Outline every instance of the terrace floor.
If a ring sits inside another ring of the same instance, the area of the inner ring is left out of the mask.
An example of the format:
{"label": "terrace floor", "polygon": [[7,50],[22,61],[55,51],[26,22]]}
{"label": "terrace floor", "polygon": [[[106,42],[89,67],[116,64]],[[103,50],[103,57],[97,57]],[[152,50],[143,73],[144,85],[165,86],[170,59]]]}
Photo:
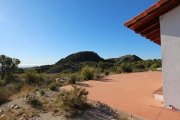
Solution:
{"label": "terrace floor", "polygon": [[114,75],[110,75],[102,80],[96,81],[93,80],[81,83],[80,82],[80,86],[86,87],[86,88],[89,92],[89,99],[100,101],[107,104],[116,109],[126,111],[126,112],[140,116],[148,120],[180,120],[180,112],[165,109],[162,102],[153,99],[153,92],[162,86],[162,77],[161,72],[141,72],[141,73],[119,74]]}

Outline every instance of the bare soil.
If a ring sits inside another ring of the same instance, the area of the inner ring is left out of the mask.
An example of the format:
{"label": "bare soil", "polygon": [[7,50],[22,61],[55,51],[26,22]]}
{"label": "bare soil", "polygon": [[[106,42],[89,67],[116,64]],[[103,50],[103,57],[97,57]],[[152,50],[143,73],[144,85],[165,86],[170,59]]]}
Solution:
{"label": "bare soil", "polygon": [[89,92],[89,99],[100,101],[107,104],[113,108],[120,110],[122,110],[128,112],[128,113],[137,115],[149,120],[180,120],[180,112],[169,110],[163,108],[163,104],[161,101],[155,100],[153,98],[153,92],[159,88],[162,87],[162,73],[160,72],[142,72],[138,73],[122,74],[110,75],[101,80],[97,81],[98,80],[93,80],[81,83],[79,83],[79,85],[85,87]]}

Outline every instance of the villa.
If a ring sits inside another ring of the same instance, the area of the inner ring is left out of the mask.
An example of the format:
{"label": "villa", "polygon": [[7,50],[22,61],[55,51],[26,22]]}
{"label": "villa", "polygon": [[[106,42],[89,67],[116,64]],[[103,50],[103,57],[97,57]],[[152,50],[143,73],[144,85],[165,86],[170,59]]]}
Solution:
{"label": "villa", "polygon": [[170,107],[177,110],[180,110],[180,54],[177,53],[180,51],[180,0],[160,0],[152,6],[140,14],[125,23],[125,27],[126,26],[134,31],[139,34],[157,44],[161,46],[162,54],[162,63],[163,83],[163,97],[164,105],[166,108]]}

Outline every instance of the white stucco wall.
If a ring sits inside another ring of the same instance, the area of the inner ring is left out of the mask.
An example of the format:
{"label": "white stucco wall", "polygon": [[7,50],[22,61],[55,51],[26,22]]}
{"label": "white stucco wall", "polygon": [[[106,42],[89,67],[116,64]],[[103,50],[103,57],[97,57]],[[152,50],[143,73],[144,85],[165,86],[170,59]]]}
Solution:
{"label": "white stucco wall", "polygon": [[160,18],[161,39],[162,55],[162,65],[163,73],[164,95],[164,105],[167,106],[171,105],[177,108],[178,109],[180,109],[180,6],[178,6],[164,15],[163,14]]}

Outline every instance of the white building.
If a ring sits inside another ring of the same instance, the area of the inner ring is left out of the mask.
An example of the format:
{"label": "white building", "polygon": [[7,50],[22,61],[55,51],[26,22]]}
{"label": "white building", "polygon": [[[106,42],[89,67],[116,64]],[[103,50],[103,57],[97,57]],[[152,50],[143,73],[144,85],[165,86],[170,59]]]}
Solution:
{"label": "white building", "polygon": [[169,106],[180,110],[180,52],[180,0],[160,0],[152,6],[140,14],[125,23],[126,24],[124,25],[133,30],[137,33],[140,34],[150,40],[159,45],[161,45],[162,53],[162,62],[163,84],[164,106],[167,107]]}

